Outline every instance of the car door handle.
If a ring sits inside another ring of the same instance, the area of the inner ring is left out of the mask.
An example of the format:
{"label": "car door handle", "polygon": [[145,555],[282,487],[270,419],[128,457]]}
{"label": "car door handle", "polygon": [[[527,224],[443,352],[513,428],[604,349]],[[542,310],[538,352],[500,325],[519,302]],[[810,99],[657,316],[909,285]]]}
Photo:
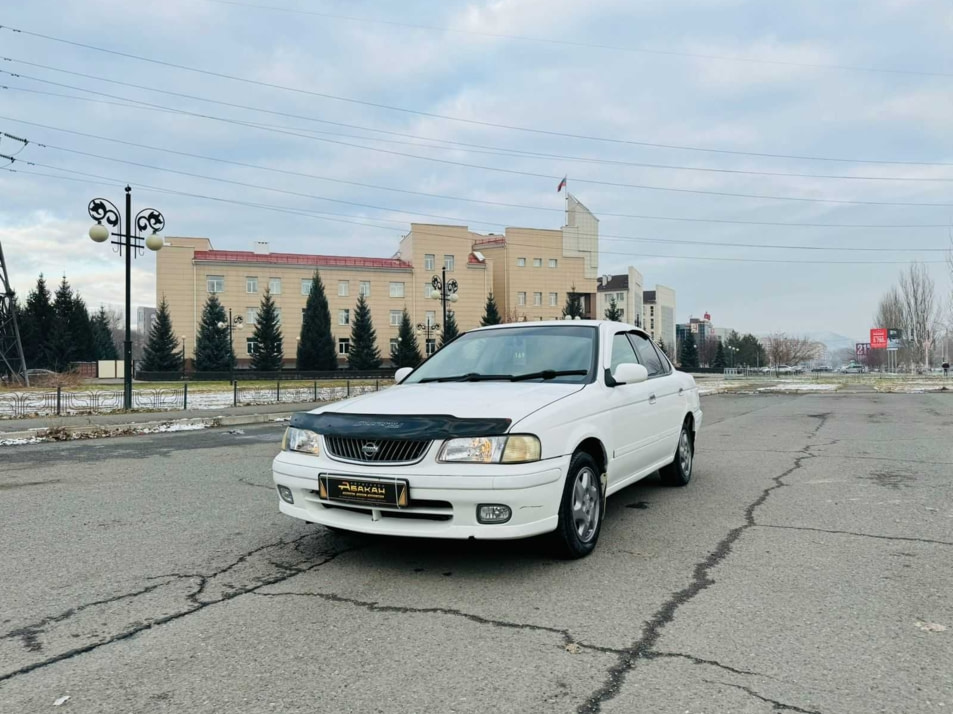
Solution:
{"label": "car door handle", "polygon": [[679,389],[678,393],[680,397],[681,396],[684,394],[684,388],[679,388]]}
{"label": "car door handle", "polygon": [[652,405],[656,403],[657,399],[655,394],[651,394],[649,397],[649,404]]}

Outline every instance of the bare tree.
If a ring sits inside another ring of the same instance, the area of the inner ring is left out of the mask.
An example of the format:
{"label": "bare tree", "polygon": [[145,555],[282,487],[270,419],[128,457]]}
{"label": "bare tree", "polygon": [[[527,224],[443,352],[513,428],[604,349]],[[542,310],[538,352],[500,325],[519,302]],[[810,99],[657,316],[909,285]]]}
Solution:
{"label": "bare tree", "polygon": [[705,339],[698,342],[698,353],[699,365],[703,367],[710,367],[714,361],[719,341],[718,337],[710,336]]}
{"label": "bare tree", "polygon": [[910,355],[915,364],[929,367],[928,361],[932,345],[936,339],[940,321],[940,312],[937,302],[934,283],[925,265],[915,262],[899,276],[899,295],[902,303],[904,338],[910,348]]}
{"label": "bare tree", "polygon": [[805,337],[789,336],[784,333],[776,333],[764,339],[764,345],[770,362],[775,366],[786,365],[794,366],[813,359],[821,352],[822,348],[820,344]]}

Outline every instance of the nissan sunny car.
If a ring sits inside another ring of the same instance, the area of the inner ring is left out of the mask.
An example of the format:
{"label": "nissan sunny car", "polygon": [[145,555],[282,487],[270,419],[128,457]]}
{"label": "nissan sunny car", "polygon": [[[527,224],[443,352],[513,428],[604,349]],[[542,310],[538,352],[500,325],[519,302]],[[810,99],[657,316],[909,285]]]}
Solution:
{"label": "nissan sunny car", "polygon": [[685,486],[692,477],[695,438],[703,418],[693,377],[677,371],[642,329],[616,322],[576,320],[496,325],[463,334],[415,369],[398,369],[394,387],[294,415],[272,467],[282,513],[340,530],[383,535],[457,539],[513,539],[548,534],[566,557],[581,557],[590,554],[598,541],[608,496],[657,471],[666,485]]}

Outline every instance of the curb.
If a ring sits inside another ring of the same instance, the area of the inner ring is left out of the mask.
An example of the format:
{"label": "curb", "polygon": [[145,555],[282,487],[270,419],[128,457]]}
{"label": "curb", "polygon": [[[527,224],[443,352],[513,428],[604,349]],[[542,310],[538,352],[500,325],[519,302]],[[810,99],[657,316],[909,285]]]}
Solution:
{"label": "curb", "polygon": [[230,415],[127,423],[107,425],[58,426],[6,432],[0,431],[0,444],[5,441],[26,441],[33,443],[40,441],[63,441],[112,437],[176,431],[168,427],[186,427],[182,431],[268,423],[289,420],[295,412],[274,412],[265,414]]}

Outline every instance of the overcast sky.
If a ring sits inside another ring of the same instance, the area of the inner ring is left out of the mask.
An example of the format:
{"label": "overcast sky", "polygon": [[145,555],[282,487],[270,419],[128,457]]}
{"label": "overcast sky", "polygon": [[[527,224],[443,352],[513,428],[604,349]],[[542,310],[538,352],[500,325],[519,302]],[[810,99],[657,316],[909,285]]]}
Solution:
{"label": "overcast sky", "polygon": [[[911,258],[927,261],[942,293],[951,290],[943,253],[914,250],[948,248],[953,207],[953,6],[946,0],[803,0],[797,3],[733,0],[571,0],[421,1],[401,4],[379,1],[183,0],[143,3],[114,0],[35,0],[5,4],[0,20],[0,43],[0,73],[0,130],[32,141],[26,147],[3,137],[0,154],[17,153],[14,173],[0,171],[0,237],[14,285],[24,296],[41,270],[54,282],[65,272],[91,306],[122,303],[122,264],[116,255],[86,238],[88,199],[102,195],[120,204],[125,181],[134,187],[134,210],[153,205],[166,215],[166,235],[207,236],[217,248],[247,250],[255,239],[287,252],[391,256],[410,221],[466,224],[476,231],[497,232],[507,225],[559,228],[565,203],[555,186],[567,174],[570,190],[601,219],[600,271],[612,273],[635,264],[651,289],[657,282],[677,290],[678,321],[710,312],[715,324],[757,333],[834,331],[856,339],[866,334],[879,296]],[[154,304],[154,259],[149,254],[135,263],[134,304]],[[252,81],[240,81],[40,38],[28,32]]]}

